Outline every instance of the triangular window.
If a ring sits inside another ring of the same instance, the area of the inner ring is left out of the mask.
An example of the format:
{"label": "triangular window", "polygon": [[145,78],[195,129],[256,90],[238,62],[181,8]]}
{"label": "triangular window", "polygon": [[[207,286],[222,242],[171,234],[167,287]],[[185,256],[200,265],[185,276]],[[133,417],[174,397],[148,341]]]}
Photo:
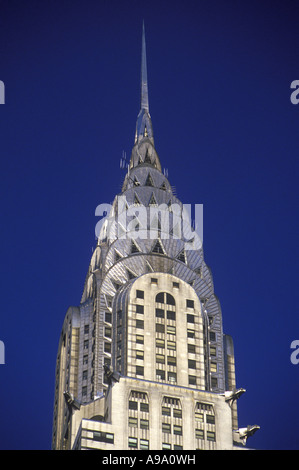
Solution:
{"label": "triangular window", "polygon": [[131,244],[131,254],[135,253],[139,253],[140,251],[135,242],[132,239]]}
{"label": "triangular window", "polygon": [[164,254],[164,251],[161,244],[159,240],[157,240],[152,250],[153,253],[157,253]]}
{"label": "triangular window", "polygon": [[129,279],[133,279],[137,276],[131,272],[131,271],[127,269],[127,275]]}
{"label": "triangular window", "polygon": [[151,164],[151,158],[150,158],[148,149],[147,148],[144,160],[144,164],[145,163]]}
{"label": "triangular window", "polygon": [[154,194],[152,194],[149,202],[149,206],[157,206],[157,204],[156,200],[154,196]]}
{"label": "triangular window", "polygon": [[122,284],[119,283],[115,281],[112,281],[114,287],[117,291],[121,286]]}
{"label": "triangular window", "polygon": [[149,173],[145,183],[145,186],[149,186],[153,187],[154,186],[152,178],[150,174]]}
{"label": "triangular window", "polygon": [[177,259],[185,263],[186,263],[185,253],[184,250],[182,250],[177,257]]}
{"label": "triangular window", "polygon": [[165,182],[163,182],[160,188],[162,190],[166,191],[167,190]]}

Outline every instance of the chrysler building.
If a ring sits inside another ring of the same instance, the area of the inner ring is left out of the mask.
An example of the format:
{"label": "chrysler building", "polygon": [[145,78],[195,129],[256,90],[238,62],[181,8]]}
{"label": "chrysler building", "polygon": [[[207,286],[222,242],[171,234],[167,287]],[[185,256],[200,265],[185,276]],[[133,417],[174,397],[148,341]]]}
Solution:
{"label": "chrysler building", "polygon": [[246,448],[247,440],[260,426],[254,425],[238,426],[237,403],[245,390],[236,386],[233,342],[231,337],[223,332],[221,307],[215,294],[211,271],[205,263],[202,246],[191,221],[186,215],[183,204],[175,195],[166,174],[162,171],[159,157],[156,150],[149,106],[145,36],[143,26],[141,64],[141,97],[134,142],[121,193],[117,194],[99,230],[97,245],[91,257],[80,305],[68,307],[59,340],[56,367],[52,449],[63,450],[86,450],[90,449],[117,450],[213,450]]}

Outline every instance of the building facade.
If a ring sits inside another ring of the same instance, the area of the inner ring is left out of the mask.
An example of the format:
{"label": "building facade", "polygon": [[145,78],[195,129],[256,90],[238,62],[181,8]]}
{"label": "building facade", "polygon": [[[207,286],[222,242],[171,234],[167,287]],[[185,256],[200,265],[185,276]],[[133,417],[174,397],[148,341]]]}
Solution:
{"label": "building facade", "polygon": [[166,176],[162,171],[159,157],[154,144],[153,130],[149,109],[145,38],[143,28],[141,78],[141,108],[137,118],[135,140],[121,193],[116,196],[108,216],[104,219],[90,263],[80,305],[68,308],[60,337],[57,357],[52,444],[52,449],[84,449],[125,450],[132,449],[167,450],[226,449],[243,448],[248,438],[259,426],[238,427],[237,400],[245,390],[236,388],[234,354],[232,338],[223,332],[221,307],[215,294],[211,272],[205,263],[200,239],[193,229],[182,203],[175,195]]}

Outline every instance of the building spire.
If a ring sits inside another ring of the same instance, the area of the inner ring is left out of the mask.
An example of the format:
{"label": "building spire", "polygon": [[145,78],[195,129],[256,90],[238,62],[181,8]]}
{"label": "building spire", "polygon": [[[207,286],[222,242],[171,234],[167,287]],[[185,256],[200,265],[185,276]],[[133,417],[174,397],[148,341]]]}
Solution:
{"label": "building spire", "polygon": [[141,109],[143,109],[147,111],[148,112],[149,111],[148,92],[147,71],[146,52],[145,32],[144,21],[143,21],[142,42],[142,50],[141,71]]}
{"label": "building spire", "polygon": [[141,98],[140,109],[137,120],[136,126],[135,143],[140,142],[143,138],[147,137],[153,142],[153,132],[150,114],[149,113],[148,88],[147,71],[146,51],[145,34],[145,29],[143,21],[142,38],[142,44],[141,67]]}

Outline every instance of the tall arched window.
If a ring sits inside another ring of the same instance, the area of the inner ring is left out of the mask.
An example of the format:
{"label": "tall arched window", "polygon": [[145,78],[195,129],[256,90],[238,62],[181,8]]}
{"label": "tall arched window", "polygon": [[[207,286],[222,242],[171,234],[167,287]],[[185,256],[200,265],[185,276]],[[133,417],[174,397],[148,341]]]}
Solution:
{"label": "tall arched window", "polygon": [[171,294],[163,292],[161,292],[156,295],[156,302],[165,304],[165,303],[169,305],[174,305],[175,307],[175,300],[173,296]]}

